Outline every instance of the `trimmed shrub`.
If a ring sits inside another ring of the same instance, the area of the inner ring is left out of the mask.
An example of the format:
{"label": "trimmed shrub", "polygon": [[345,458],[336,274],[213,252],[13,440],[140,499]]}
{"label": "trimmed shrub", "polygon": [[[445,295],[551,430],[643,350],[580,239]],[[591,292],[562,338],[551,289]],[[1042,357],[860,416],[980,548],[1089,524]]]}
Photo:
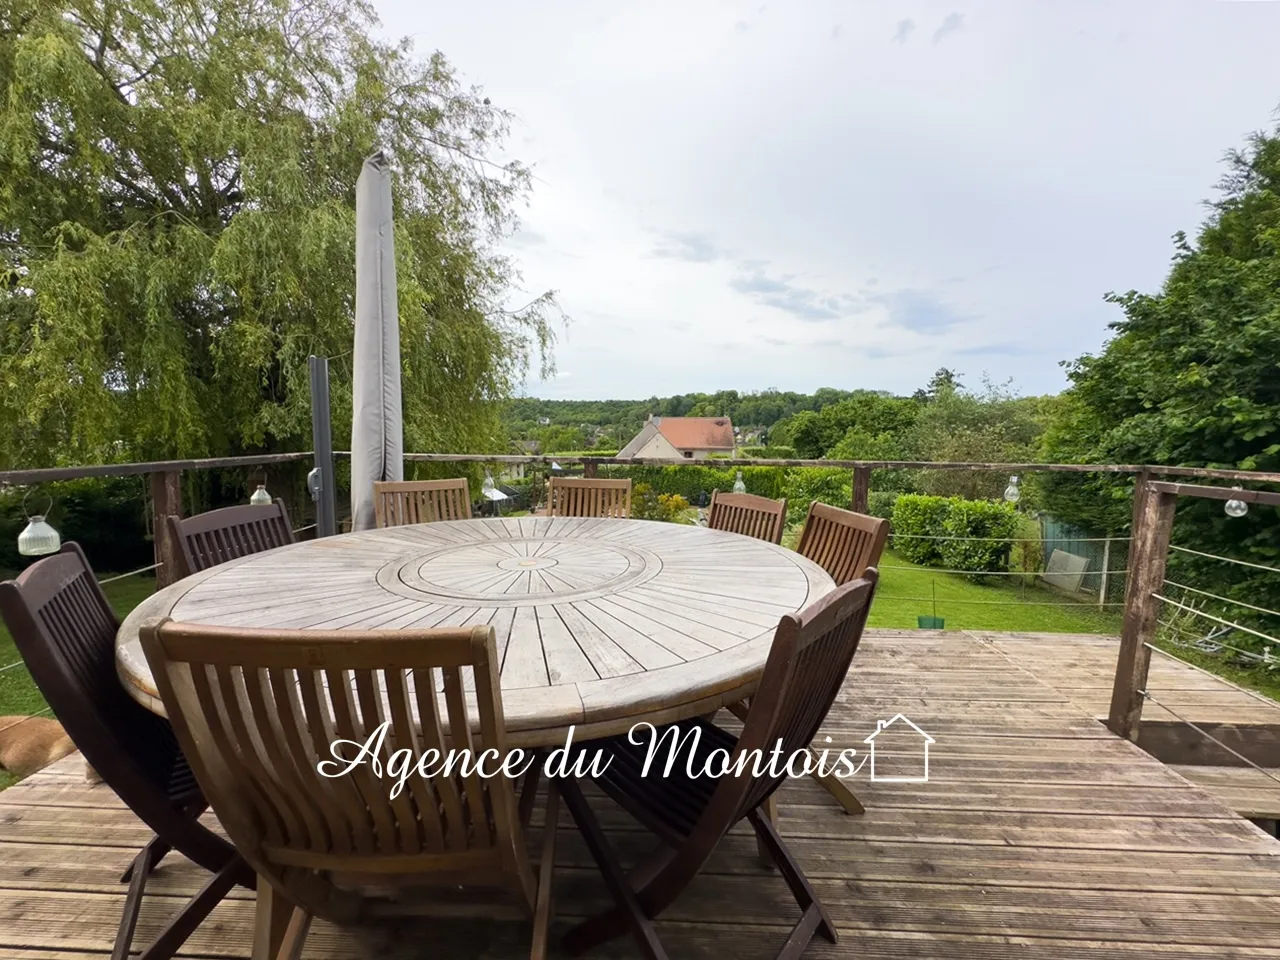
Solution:
{"label": "trimmed shrub", "polygon": [[797,459],[795,447],[779,445],[743,447],[740,451],[741,458],[769,459]]}
{"label": "trimmed shrub", "polygon": [[[732,491],[738,470],[734,468],[718,468],[692,463],[687,466],[654,467],[650,466],[617,466],[607,465],[600,467],[600,476],[614,478],[631,478],[634,486],[646,484],[659,494],[677,494],[690,503],[699,503],[710,498],[712,490]],[[786,471],[765,467],[742,468],[743,478],[748,492],[774,499],[782,497]]]}
{"label": "trimmed shrub", "polygon": [[802,521],[808,513],[810,503],[815,500],[837,506],[847,508],[852,500],[852,477],[850,471],[842,468],[792,468],[787,470],[784,491],[788,501],[787,522],[792,523]]}
{"label": "trimmed shrub", "polygon": [[[939,541],[942,566],[979,573],[1008,570],[1010,556],[1019,523],[1019,515],[1013,505],[1003,501],[971,500],[953,498],[949,500],[950,508],[942,525],[942,535],[951,538],[973,537],[978,539],[951,539]],[[968,578],[980,583],[990,579],[979,576],[972,576]]]}
{"label": "trimmed shrub", "polygon": [[873,489],[868,495],[868,513],[874,517],[892,520],[894,507],[900,494],[896,492],[884,491],[877,491]]}
{"label": "trimmed shrub", "polygon": [[893,549],[910,562],[926,565],[938,565],[941,560],[941,541],[915,538],[942,536],[944,524],[950,511],[951,503],[947,498],[916,494],[900,494],[894,502],[891,517],[894,535]]}

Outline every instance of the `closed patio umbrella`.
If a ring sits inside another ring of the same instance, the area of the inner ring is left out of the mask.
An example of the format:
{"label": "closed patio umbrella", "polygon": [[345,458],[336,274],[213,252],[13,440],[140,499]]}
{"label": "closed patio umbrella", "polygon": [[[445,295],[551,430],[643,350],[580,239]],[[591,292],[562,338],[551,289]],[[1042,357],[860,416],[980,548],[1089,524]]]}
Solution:
{"label": "closed patio umbrella", "polygon": [[356,291],[353,364],[353,410],[351,446],[352,480],[352,530],[363,530],[375,527],[373,484],[377,481],[403,479],[403,435],[399,338],[390,164],[381,150],[365,160],[356,186]]}

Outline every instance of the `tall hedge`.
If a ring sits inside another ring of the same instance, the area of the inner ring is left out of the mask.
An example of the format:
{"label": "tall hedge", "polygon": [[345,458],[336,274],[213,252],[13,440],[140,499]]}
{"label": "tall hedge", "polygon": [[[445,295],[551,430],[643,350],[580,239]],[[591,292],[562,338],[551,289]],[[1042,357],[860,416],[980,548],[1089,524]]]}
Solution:
{"label": "tall hedge", "polygon": [[972,572],[971,579],[981,583],[986,580],[981,573],[1007,571],[1020,516],[1012,504],[1001,501],[978,500],[911,494],[901,494],[894,501],[892,515],[895,550],[910,562]]}

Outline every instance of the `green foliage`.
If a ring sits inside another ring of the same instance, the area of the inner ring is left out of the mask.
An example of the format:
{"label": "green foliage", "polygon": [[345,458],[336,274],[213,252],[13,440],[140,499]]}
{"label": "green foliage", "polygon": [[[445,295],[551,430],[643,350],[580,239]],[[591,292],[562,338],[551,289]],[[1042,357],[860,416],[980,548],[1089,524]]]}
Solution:
{"label": "green foliage", "polygon": [[787,522],[794,523],[803,520],[807,514],[811,501],[818,501],[846,508],[850,505],[852,498],[852,478],[850,470],[839,468],[792,468],[787,470],[784,490],[787,498]]}
{"label": "green foliage", "polygon": [[135,0],[9,0],[0,14],[0,465],[157,459],[305,447],[310,439],[307,355],[332,356],[334,438],[349,431],[354,257],[354,186],[363,158],[380,145],[393,168],[406,449],[497,451],[504,445],[495,401],[508,396],[535,356],[550,365],[552,296],[545,293],[514,313],[504,307],[519,278],[514,263],[493,252],[531,182],[527,168],[491,159],[502,155],[509,117],[456,79],[444,57],[416,58],[408,44],[382,41],[369,7],[358,0]]}
{"label": "green foliage", "polygon": [[28,565],[32,560],[17,553],[17,536],[26,524],[26,514],[44,510],[50,496],[54,502],[47,519],[58,531],[64,542],[76,541],[83,547],[91,564],[98,570],[121,572],[146,566],[154,562],[146,512],[144,477],[92,478],[51,483],[32,489],[24,511],[23,498],[28,488],[10,488],[0,492],[0,570],[18,570]]}
{"label": "green foliage", "polygon": [[[977,500],[932,495],[902,494],[894,500],[892,516],[895,550],[910,562],[976,572],[1006,570],[1020,518],[1013,505],[1001,501]],[[973,577],[980,583],[985,578]]]}
{"label": "green foliage", "polygon": [[[728,492],[732,490],[738,470],[734,468],[717,468],[695,464],[684,466],[653,467],[649,466],[605,466],[600,468],[600,475],[615,478],[632,478],[634,499],[634,487],[645,484],[659,494],[678,494],[692,504],[708,501],[713,490]],[[782,497],[786,471],[767,467],[742,468],[743,479],[748,492],[774,499]]]}
{"label": "green foliage", "polygon": [[868,498],[868,513],[874,517],[892,520],[894,509],[900,494],[895,492],[871,489]]}
{"label": "green foliage", "polygon": [[[871,391],[856,391],[847,399],[823,408],[819,412],[805,411],[797,414],[773,430],[773,442],[785,442],[794,447],[800,459],[815,459],[828,456],[831,449],[851,432],[873,438],[901,433],[914,422],[919,406],[916,402]],[[785,437],[785,441],[778,435],[780,430]]]}
{"label": "green foliage", "polygon": [[689,513],[690,506],[689,501],[679,494],[658,493],[647,483],[633,485],[632,502],[632,517],[636,519],[681,523],[687,524],[692,522]]}
{"label": "green foliage", "polygon": [[[951,539],[936,541],[939,545],[940,561],[944,568],[980,572],[1004,571],[1008,569],[1010,556],[1019,523],[1019,516],[1012,504],[1001,501],[973,500],[951,498],[941,530],[942,535]],[[970,578],[980,583],[990,578],[974,576]]]}
{"label": "green foliage", "polygon": [[583,432],[580,428],[553,425],[539,428],[532,432],[529,438],[539,442],[541,454],[548,454],[579,450],[585,447],[586,439]]}
{"label": "green foliage", "polygon": [[891,518],[895,550],[910,562],[925,565],[938,565],[941,560],[940,544],[938,540],[917,538],[942,536],[942,529],[950,509],[950,501],[945,497],[917,494],[901,494],[894,500]]}
{"label": "green foliage", "polygon": [[793,447],[780,445],[742,447],[739,452],[741,458],[774,459],[797,459],[796,451]]}
{"label": "green foliage", "polygon": [[[1178,233],[1171,269],[1159,292],[1109,294],[1124,315],[1113,324],[1115,334],[1098,355],[1084,355],[1066,366],[1071,387],[1056,406],[1041,446],[1044,457],[1071,462],[1151,463],[1280,471],[1280,397],[1275,384],[1280,358],[1280,127],[1271,133],[1253,135],[1242,150],[1231,151],[1217,201],[1194,243]],[[1280,562],[1280,530],[1273,508],[1253,508],[1244,519],[1225,518],[1220,502],[1185,500],[1179,503],[1173,539],[1202,551],[1273,566]],[[1124,534],[1130,527],[1132,478],[1103,475],[1048,477],[1041,483],[1043,503],[1054,516],[1102,533]],[[1280,578],[1261,572],[1174,553],[1170,558],[1170,578],[1265,607],[1280,607]]]}

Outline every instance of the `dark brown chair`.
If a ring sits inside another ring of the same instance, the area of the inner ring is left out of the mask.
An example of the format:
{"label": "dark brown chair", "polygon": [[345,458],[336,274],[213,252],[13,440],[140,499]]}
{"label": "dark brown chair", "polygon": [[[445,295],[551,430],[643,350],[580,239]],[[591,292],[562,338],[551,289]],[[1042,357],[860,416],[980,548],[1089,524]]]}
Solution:
{"label": "dark brown chair", "polygon": [[268,505],[240,505],[213,510],[185,519],[170,514],[167,519],[172,535],[179,546],[179,558],[183,569],[178,571],[179,577],[187,576],[231,560],[295,542],[288,516],[283,503],[276,501]]}
{"label": "dark brown chair", "polygon": [[707,526],[712,529],[725,530],[780,545],[785,523],[787,502],[785,498],[776,500],[750,494],[724,493],[713,490]]}
{"label": "dark brown chair", "polygon": [[[816,932],[835,943],[836,931],[817,895],[763,809],[786,775],[768,770],[769,757],[780,742],[784,759],[807,748],[830,709],[846,677],[863,632],[878,576],[873,568],[863,578],[837,589],[800,613],[782,617],[756,694],[738,738],[699,718],[676,730],[676,761],[664,777],[669,745],[659,751],[660,765],[642,775],[649,741],[641,736],[633,746],[630,734],[584,743],[579,749],[590,758],[599,750],[611,761],[595,783],[665,844],[654,859],[625,876],[576,780],[560,781],[561,793],[614,897],[614,908],[580,923],[566,935],[564,946],[574,955],[630,930],[646,960],[664,960],[666,955],[650,923],[676,899],[710,857],[722,837],[738,822],[747,819],[801,908],[802,915],[778,956],[790,960],[800,955]],[[688,776],[687,769],[703,770],[711,752],[727,750],[742,774]],[[654,731],[661,738],[669,727]]]}
{"label": "dark brown chair", "polygon": [[237,882],[252,888],[255,877],[228,842],[210,831],[197,820],[208,806],[166,720],[151,713],[131,699],[118,679],[115,663],[115,639],[119,623],[77,543],[67,543],[59,553],[36,562],[16,579],[0,583],[0,612],[38,688],[89,766],[156,835],[137,855],[121,880],[130,884],[111,959],[127,959],[148,876],[168,851],[175,850],[215,875],[142,952],[140,960],[163,960],[173,956],[195,929]]}
{"label": "dark brown chair", "polygon": [[839,586],[860,577],[866,569],[877,566],[885,546],[889,530],[888,520],[868,516],[814,501],[810,506],[796,552],[821,565]]}

